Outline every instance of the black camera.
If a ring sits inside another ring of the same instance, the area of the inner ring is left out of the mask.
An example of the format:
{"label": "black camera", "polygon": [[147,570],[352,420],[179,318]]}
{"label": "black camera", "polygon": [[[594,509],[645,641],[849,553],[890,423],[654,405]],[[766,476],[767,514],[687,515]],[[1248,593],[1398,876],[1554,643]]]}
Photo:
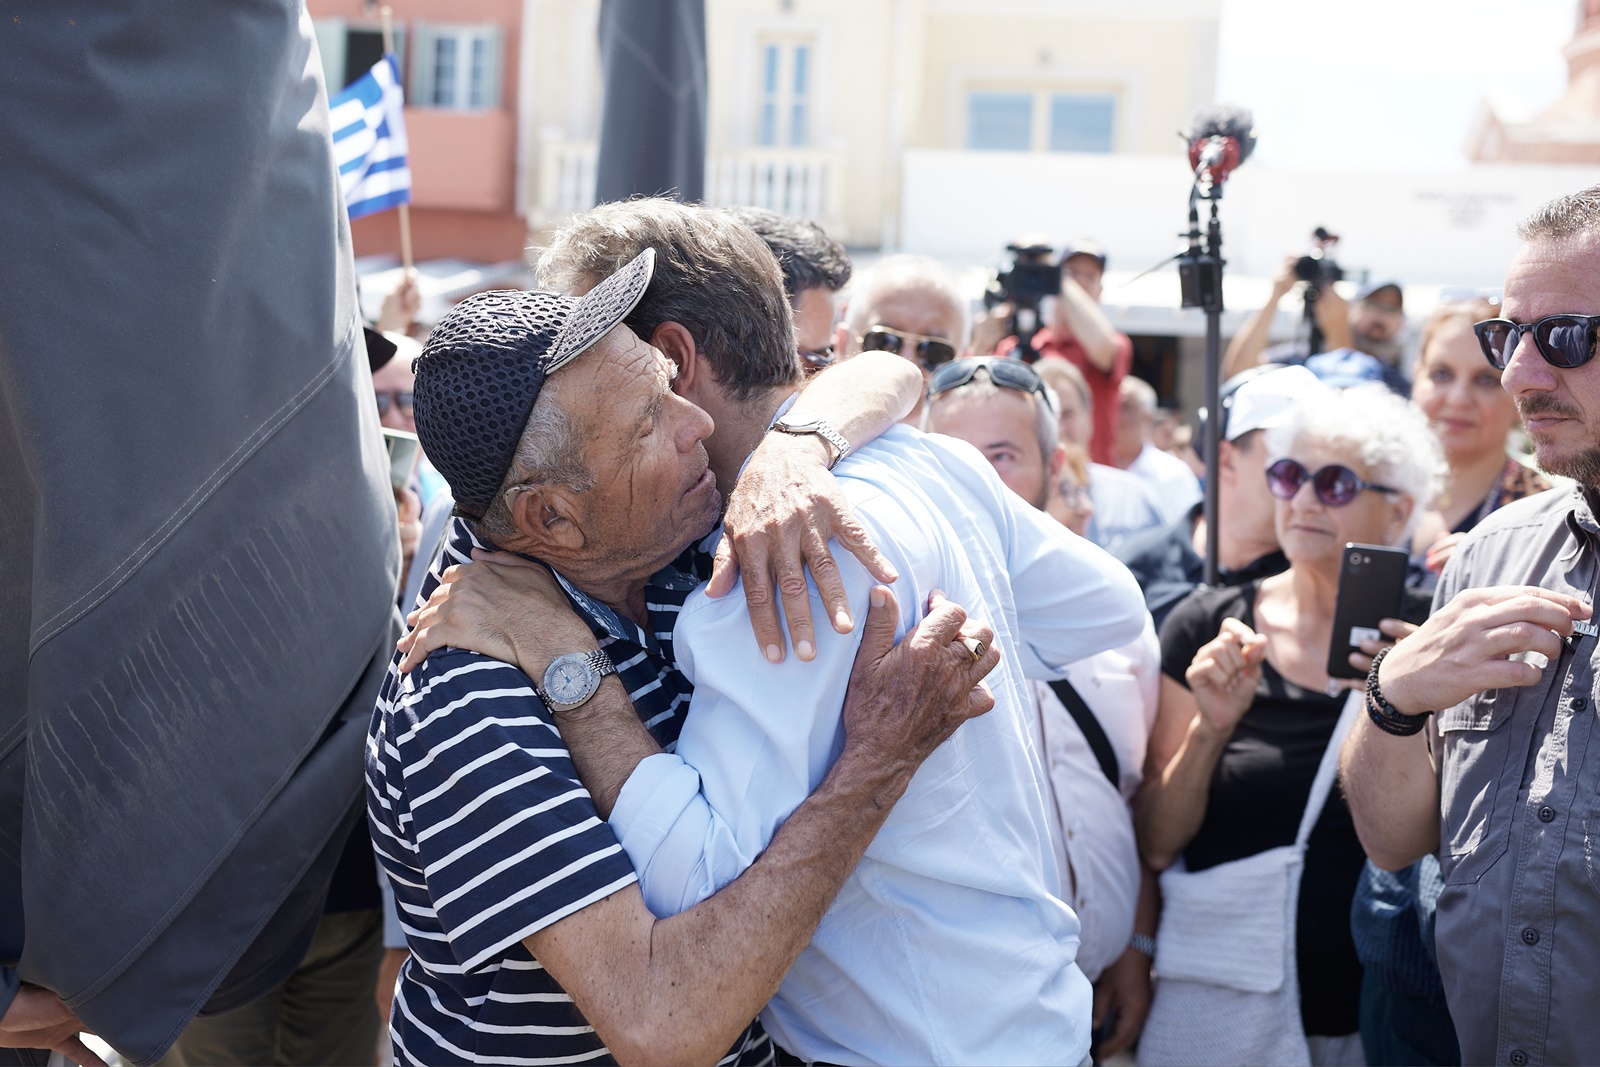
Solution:
{"label": "black camera", "polygon": [[1323,289],[1342,279],[1345,271],[1330,257],[1328,247],[1339,239],[1320,226],[1312,234],[1318,246],[1297,260],[1295,266],[1296,277],[1315,289]]}
{"label": "black camera", "polygon": [[1047,245],[1025,245],[1011,244],[1005,247],[1008,255],[997,270],[984,295],[985,308],[992,308],[1003,302],[1009,302],[1016,308],[1037,309],[1042,297],[1059,295],[1061,284],[1060,270],[1054,260],[1053,249]]}

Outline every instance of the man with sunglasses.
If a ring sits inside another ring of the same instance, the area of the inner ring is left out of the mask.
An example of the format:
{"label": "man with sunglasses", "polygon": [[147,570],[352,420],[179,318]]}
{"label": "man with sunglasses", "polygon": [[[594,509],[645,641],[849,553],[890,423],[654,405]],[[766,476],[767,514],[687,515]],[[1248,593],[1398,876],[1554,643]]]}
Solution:
{"label": "man with sunglasses", "polygon": [[[905,254],[886,257],[859,274],[847,304],[840,346],[846,356],[865,351],[884,351],[898,354],[919,366],[926,380],[941,366],[957,358],[965,346],[969,327],[968,304],[949,269],[929,257]],[[920,425],[922,405],[921,401],[903,421],[910,426]]]}
{"label": "man with sunglasses", "polygon": [[1375,659],[1368,677],[1366,707],[1345,748],[1341,773],[1358,832],[1374,864],[1396,871],[1437,850],[1444,886],[1438,900],[1436,926],[1438,961],[1464,1062],[1523,1065],[1587,1062],[1600,1046],[1600,981],[1593,970],[1600,948],[1600,742],[1597,732],[1596,670],[1600,660],[1592,607],[1600,569],[1600,363],[1594,360],[1600,315],[1600,186],[1543,205],[1518,228],[1523,243],[1508,271],[1501,317],[1476,326],[1485,357],[1503,370],[1502,385],[1515,397],[1541,468],[1578,483],[1512,503],[1485,519],[1464,539],[1441,575],[1430,620]]}

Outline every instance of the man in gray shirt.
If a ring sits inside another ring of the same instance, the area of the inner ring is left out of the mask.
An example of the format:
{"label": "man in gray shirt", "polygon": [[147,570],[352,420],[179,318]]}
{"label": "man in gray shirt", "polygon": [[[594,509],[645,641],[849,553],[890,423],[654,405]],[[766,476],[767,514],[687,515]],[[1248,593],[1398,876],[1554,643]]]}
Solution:
{"label": "man in gray shirt", "polygon": [[1515,397],[1542,468],[1578,483],[1508,505],[1480,524],[1459,547],[1438,584],[1431,620],[1381,657],[1368,683],[1367,712],[1352,731],[1341,761],[1344,784],[1360,838],[1376,865],[1397,870],[1437,850],[1445,886],[1438,902],[1436,936],[1440,968],[1465,1063],[1525,1065],[1594,1062],[1600,1042],[1600,807],[1600,731],[1596,725],[1600,642],[1590,621],[1600,559],[1600,363],[1593,360],[1600,317],[1600,186],[1547,203],[1518,228],[1524,242],[1507,274],[1502,316],[1476,327],[1488,361],[1504,370],[1502,384]]}

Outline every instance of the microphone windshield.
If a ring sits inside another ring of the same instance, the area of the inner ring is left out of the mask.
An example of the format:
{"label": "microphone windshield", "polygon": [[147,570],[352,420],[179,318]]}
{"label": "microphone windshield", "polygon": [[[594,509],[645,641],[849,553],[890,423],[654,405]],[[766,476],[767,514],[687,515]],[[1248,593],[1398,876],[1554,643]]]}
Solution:
{"label": "microphone windshield", "polygon": [[1256,142],[1252,111],[1235,105],[1215,104],[1197,110],[1179,134],[1192,146],[1213,136],[1235,139],[1240,147],[1237,163],[1242,163],[1250,157]]}

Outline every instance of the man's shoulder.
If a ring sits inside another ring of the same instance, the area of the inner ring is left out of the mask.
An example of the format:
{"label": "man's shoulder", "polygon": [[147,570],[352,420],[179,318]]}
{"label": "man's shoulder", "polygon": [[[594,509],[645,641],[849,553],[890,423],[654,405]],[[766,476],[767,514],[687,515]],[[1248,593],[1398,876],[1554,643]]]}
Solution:
{"label": "man's shoulder", "polygon": [[398,655],[391,665],[381,693],[378,709],[381,718],[389,721],[390,738],[413,735],[426,726],[431,732],[452,731],[464,720],[448,713],[472,705],[474,716],[515,708],[520,715],[549,720],[549,714],[535,692],[532,681],[519,667],[466,649],[446,647],[435,650],[408,674],[398,670]]}
{"label": "man's shoulder", "polygon": [[1516,570],[1521,561],[1531,561],[1546,553],[1554,540],[1568,536],[1568,522],[1575,509],[1583,506],[1582,494],[1575,486],[1552,488],[1509,503],[1492,512],[1467,533],[1447,566],[1446,572],[1458,587],[1498,583],[1508,570]]}

